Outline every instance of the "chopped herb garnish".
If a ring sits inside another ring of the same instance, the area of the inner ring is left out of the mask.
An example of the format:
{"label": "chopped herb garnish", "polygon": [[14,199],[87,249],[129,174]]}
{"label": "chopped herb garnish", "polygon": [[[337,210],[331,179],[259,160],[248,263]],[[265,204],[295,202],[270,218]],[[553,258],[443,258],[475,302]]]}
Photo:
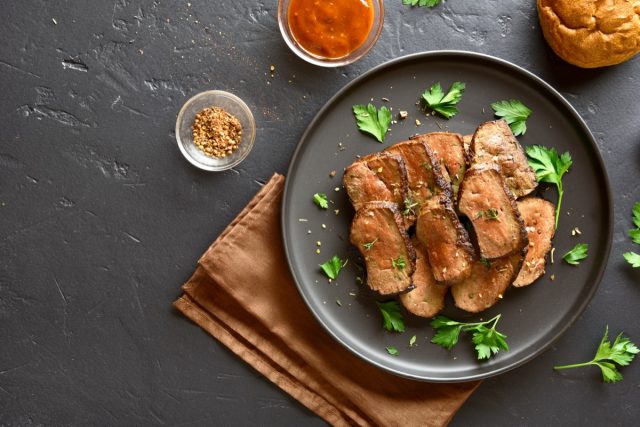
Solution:
{"label": "chopped herb garnish", "polygon": [[550,149],[542,146],[533,145],[525,148],[529,164],[533,168],[539,182],[543,182],[555,184],[558,190],[558,201],[556,209],[555,224],[557,230],[562,201],[563,193],[562,177],[572,165],[572,159],[570,153],[566,152],[561,155],[558,154],[555,148]]}
{"label": "chopped herb garnish", "polygon": [[490,208],[485,211],[479,211],[476,215],[476,219],[478,219],[484,217],[489,220],[498,220],[499,212],[496,208]]}
{"label": "chopped herb garnish", "polygon": [[627,252],[623,254],[623,256],[628,263],[634,268],[639,268],[640,266],[640,254],[638,254],[634,252]]}
{"label": "chopped herb garnish", "polygon": [[342,260],[335,254],[331,259],[324,263],[320,265],[322,270],[328,278],[334,280],[337,278],[340,271],[346,264],[348,260]]}
{"label": "chopped herb garnish", "polygon": [[386,349],[387,353],[393,356],[398,356],[399,354],[399,352],[396,347],[392,346],[387,346]]}
{"label": "chopped herb garnish", "polygon": [[422,7],[426,7],[431,8],[439,4],[441,0],[402,0],[403,5],[408,5],[412,7],[417,6]]}
{"label": "chopped herb garnish", "polygon": [[482,256],[479,260],[479,262],[483,264],[487,269],[490,269],[492,264],[490,260],[483,257]]}
{"label": "chopped herb garnish", "polygon": [[386,302],[376,302],[376,306],[377,305],[382,315],[383,319],[383,328],[389,331],[404,332],[405,328],[403,315],[400,309],[400,305],[396,300],[391,300]]}
{"label": "chopped herb garnish", "polygon": [[609,383],[614,383],[623,379],[622,375],[618,370],[616,366],[628,366],[638,353],[640,353],[640,349],[626,337],[621,333],[617,336],[612,345],[608,338],[608,325],[594,357],[591,361],[569,365],[555,366],[554,369],[558,370],[575,368],[592,365],[598,366],[601,370],[604,382]]}
{"label": "chopped herb garnish", "polygon": [[[475,345],[476,354],[479,360],[490,358],[501,350],[509,351],[506,341],[506,336],[495,329],[502,314],[500,314],[484,322],[467,323],[455,321],[441,315],[436,316],[431,322],[431,326],[436,330],[436,334],[432,338],[431,342],[450,350],[458,341],[460,332],[473,332],[472,341]],[[486,326],[492,324],[490,328]]]}
{"label": "chopped herb garnish", "polygon": [[360,131],[370,134],[382,143],[391,123],[391,112],[386,106],[382,106],[378,111],[373,104],[369,103],[368,105],[353,105],[353,112],[356,118],[357,125]]}
{"label": "chopped herb garnish", "polygon": [[367,243],[365,243],[362,245],[365,249],[365,250],[369,251],[378,240],[378,238],[377,238],[372,241]]}
{"label": "chopped herb garnish", "polygon": [[[640,202],[636,202],[632,209],[632,219],[634,224],[636,228],[628,231],[629,236],[633,243],[640,244]],[[634,252],[629,252],[623,253],[623,256],[628,263],[633,267],[636,268],[640,267],[640,255]]]}
{"label": "chopped herb garnish", "polygon": [[407,195],[404,200],[404,205],[405,207],[402,213],[403,213],[404,216],[412,215],[416,215],[415,208],[419,206],[418,202],[414,201],[411,195]]}
{"label": "chopped herb garnish", "polygon": [[524,135],[527,129],[526,125],[526,121],[532,111],[518,100],[513,99],[509,101],[505,100],[496,102],[491,104],[492,109],[495,111],[495,115],[504,119],[509,125],[512,131],[515,136]]}
{"label": "chopped herb garnish", "polygon": [[580,261],[586,259],[588,255],[588,244],[582,243],[577,243],[576,246],[564,255],[563,258],[568,264],[575,265],[579,265]]}
{"label": "chopped herb garnish", "polygon": [[456,105],[461,99],[465,88],[465,83],[461,82],[454,82],[446,94],[443,91],[439,82],[434,84],[431,88],[425,91],[422,96],[428,107],[435,111],[447,119],[454,117],[458,112]]}
{"label": "chopped herb garnish", "polygon": [[328,207],[328,202],[326,194],[322,193],[315,193],[313,196],[313,202],[319,207],[323,209],[327,209]]}
{"label": "chopped herb garnish", "polygon": [[414,335],[410,338],[409,343],[409,347],[413,347],[415,345],[417,338],[417,337],[418,336]]}
{"label": "chopped herb garnish", "polygon": [[392,267],[399,270],[403,270],[406,266],[406,264],[405,260],[403,256],[399,256],[398,258],[394,259],[391,260],[392,263]]}

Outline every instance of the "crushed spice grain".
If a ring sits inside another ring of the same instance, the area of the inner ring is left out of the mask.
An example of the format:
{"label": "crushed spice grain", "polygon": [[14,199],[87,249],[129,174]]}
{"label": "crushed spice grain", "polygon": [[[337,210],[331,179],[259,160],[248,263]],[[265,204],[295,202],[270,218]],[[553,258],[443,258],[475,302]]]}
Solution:
{"label": "crushed spice grain", "polygon": [[206,155],[212,157],[217,157],[222,158],[232,154],[238,147],[242,139],[242,126],[238,119],[223,109],[218,107],[211,107],[204,109],[196,114],[192,127],[193,143]]}

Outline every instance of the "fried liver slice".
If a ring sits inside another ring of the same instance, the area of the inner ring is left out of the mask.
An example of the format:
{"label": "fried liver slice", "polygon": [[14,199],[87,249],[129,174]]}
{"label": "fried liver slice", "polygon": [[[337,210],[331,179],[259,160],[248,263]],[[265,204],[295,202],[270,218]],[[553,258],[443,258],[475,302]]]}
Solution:
{"label": "fried liver slice", "polygon": [[407,310],[417,316],[429,318],[433,317],[443,309],[445,304],[445,296],[448,290],[447,286],[437,282],[433,276],[425,249],[416,239],[412,240],[416,253],[416,268],[412,278],[415,288],[399,296],[400,301]]}
{"label": "fried liver slice", "polygon": [[526,246],[522,251],[500,258],[488,261],[478,261],[473,264],[472,271],[469,277],[462,281],[452,285],[451,292],[456,306],[461,309],[473,313],[477,313],[487,309],[492,306],[500,300],[518,272],[523,261],[526,251]]}
{"label": "fried liver slice", "polygon": [[460,182],[463,178],[466,167],[466,159],[463,138],[460,134],[449,132],[431,132],[414,137],[414,139],[426,143],[431,148],[433,152],[441,161],[441,163],[447,171],[450,178],[454,196],[456,196]]}
{"label": "fried liver slice", "polygon": [[482,123],[475,132],[469,149],[471,165],[485,163],[494,163],[498,165],[508,187],[517,198],[530,194],[537,186],[537,179],[534,171],[529,165],[523,149],[505,121],[501,119]]}
{"label": "fried liver slice", "polygon": [[411,277],[415,270],[415,252],[408,235],[405,230],[403,220],[398,208],[397,204],[388,202],[370,202],[363,205],[356,213],[351,226],[350,241],[359,251],[364,258],[367,274],[367,283],[370,288],[382,295],[389,295],[404,292],[412,288]]}
{"label": "fried liver slice", "polygon": [[346,167],[343,177],[343,185],[354,208],[357,211],[365,204],[372,201],[382,201],[395,202],[396,198],[393,193],[380,178],[375,172],[370,169],[366,162],[357,161]]}
{"label": "fried liver slice", "polygon": [[457,282],[468,276],[471,271],[471,266],[475,258],[475,251],[466,230],[462,225],[453,207],[449,194],[444,192],[439,195],[433,197],[422,204],[419,213],[416,223],[416,235],[421,244],[425,247],[433,275],[437,281],[449,284]]}
{"label": "fried liver slice", "polygon": [[529,285],[544,274],[546,261],[545,258],[547,254],[551,249],[552,241],[555,231],[555,205],[552,203],[543,199],[534,197],[528,197],[517,202],[517,205],[524,221],[529,241],[528,252],[521,269],[517,277],[513,283],[514,287],[521,287]]}
{"label": "fried liver slice", "polygon": [[492,164],[476,164],[467,170],[459,191],[458,206],[459,212],[468,217],[472,224],[478,244],[481,257],[488,259],[496,259],[519,251],[528,244],[527,233],[513,195],[506,186],[498,167]]}

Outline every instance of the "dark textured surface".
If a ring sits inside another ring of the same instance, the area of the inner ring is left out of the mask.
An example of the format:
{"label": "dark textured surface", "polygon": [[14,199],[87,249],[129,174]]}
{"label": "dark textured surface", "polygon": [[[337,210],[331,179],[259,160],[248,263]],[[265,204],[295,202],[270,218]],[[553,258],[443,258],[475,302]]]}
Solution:
{"label": "dark textured surface", "polygon": [[[344,84],[371,67],[404,54],[434,49],[460,49],[487,53],[509,60],[539,75],[566,96],[585,119],[598,140],[615,192],[615,229],[611,259],[599,291],[581,318],[548,352],[519,369],[485,382],[455,417],[452,425],[633,425],[639,416],[640,362],[625,369],[622,384],[603,385],[595,368],[557,374],[550,369],[555,364],[590,359],[606,324],[640,342],[640,323],[637,318],[640,295],[639,271],[631,271],[620,255],[633,247],[626,236],[633,202],[640,199],[640,124],[640,57],[613,68],[584,71],[563,63],[547,48],[540,33],[533,2],[513,2],[453,0],[432,10],[408,9],[398,0],[386,1],[385,29],[370,55],[351,67],[329,70],[304,64],[287,49],[276,26],[276,2],[171,2],[123,0],[111,1],[4,2],[0,35],[0,114],[3,119],[0,140],[0,425],[66,424],[267,425],[320,425],[324,424],[171,308],[181,283],[189,277],[200,254],[274,171],[284,172],[297,141],[313,115]],[[230,90],[247,101],[256,116],[258,131],[254,152],[234,171],[214,175],[194,169],[179,154],[172,131],[178,109],[190,95],[209,88]],[[581,187],[584,198],[593,190]]]}

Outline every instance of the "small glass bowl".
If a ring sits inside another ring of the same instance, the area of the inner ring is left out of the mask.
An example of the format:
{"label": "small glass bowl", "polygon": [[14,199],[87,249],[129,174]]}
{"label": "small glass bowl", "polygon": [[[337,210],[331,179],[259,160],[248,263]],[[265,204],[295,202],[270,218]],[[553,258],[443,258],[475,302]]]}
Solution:
{"label": "small glass bowl", "polygon": [[[250,152],[254,144],[256,129],[255,120],[248,106],[238,97],[228,92],[217,90],[212,90],[199,93],[188,100],[178,113],[175,130],[178,147],[186,159],[195,166],[201,169],[209,171],[223,171],[238,165]],[[238,119],[242,127],[242,140],[235,151],[225,157],[211,157],[204,154],[193,142],[192,127],[197,113],[208,107],[220,107]]]}
{"label": "small glass bowl", "polygon": [[291,0],[279,0],[278,5],[278,20],[281,33],[286,43],[293,52],[301,58],[308,62],[319,66],[328,67],[337,67],[351,64],[362,57],[374,46],[378,39],[383,28],[384,14],[384,7],[383,0],[372,0],[373,10],[374,14],[372,26],[367,38],[361,46],[347,55],[339,58],[327,58],[313,54],[304,49],[296,40],[289,27],[288,20],[288,11]]}

